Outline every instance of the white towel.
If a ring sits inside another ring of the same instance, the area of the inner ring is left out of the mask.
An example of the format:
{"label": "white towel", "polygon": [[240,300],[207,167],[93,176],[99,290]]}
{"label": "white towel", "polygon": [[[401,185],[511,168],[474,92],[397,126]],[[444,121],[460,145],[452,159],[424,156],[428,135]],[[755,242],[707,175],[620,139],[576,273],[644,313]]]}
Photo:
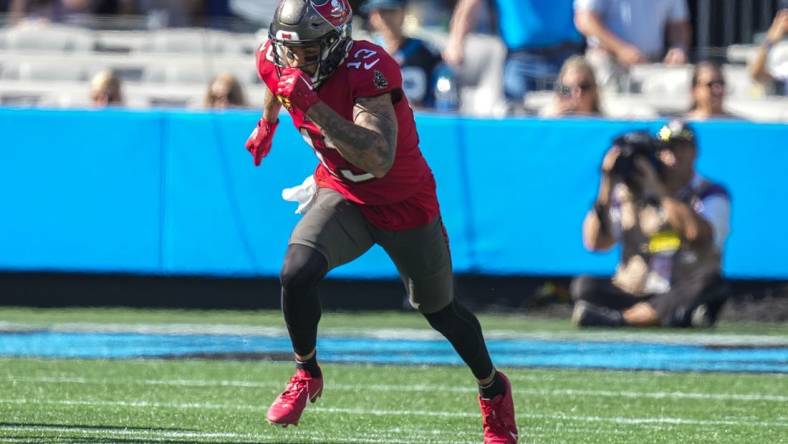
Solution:
{"label": "white towel", "polygon": [[299,185],[282,190],[282,197],[284,200],[298,203],[298,207],[295,211],[296,214],[305,214],[312,206],[317,191],[317,187],[314,178],[311,174]]}

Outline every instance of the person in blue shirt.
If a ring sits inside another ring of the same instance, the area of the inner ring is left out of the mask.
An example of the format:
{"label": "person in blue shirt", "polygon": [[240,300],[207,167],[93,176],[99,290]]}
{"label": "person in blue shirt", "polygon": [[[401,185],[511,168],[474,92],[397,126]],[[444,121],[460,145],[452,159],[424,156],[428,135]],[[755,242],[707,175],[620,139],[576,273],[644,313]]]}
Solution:
{"label": "person in blue shirt", "polygon": [[[503,85],[506,98],[516,107],[522,107],[524,98],[529,91],[551,89],[564,61],[573,55],[581,53],[584,47],[583,38],[575,27],[573,20],[573,0],[494,0],[496,21],[499,33],[508,50],[503,75]],[[464,38],[473,29],[485,0],[459,0],[455,8],[451,21],[448,41],[442,55],[447,64],[457,68],[464,63]]]}
{"label": "person in blue shirt", "polygon": [[420,39],[409,37],[404,34],[403,27],[405,15],[405,0],[367,0],[359,9],[368,16],[368,22],[377,44],[381,45],[400,65],[403,78],[403,89],[409,101],[414,108],[429,109],[435,107],[435,86],[442,60],[439,52],[426,42]]}

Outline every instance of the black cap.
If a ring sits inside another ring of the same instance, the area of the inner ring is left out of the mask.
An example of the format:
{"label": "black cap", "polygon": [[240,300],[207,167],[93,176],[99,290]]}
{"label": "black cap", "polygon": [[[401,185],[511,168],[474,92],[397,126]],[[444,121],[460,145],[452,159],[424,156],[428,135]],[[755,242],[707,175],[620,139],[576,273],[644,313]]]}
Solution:
{"label": "black cap", "polygon": [[676,119],[678,120],[672,120],[665,124],[657,133],[657,139],[663,144],[668,145],[677,142],[686,142],[694,145],[696,137],[694,131],[685,121]]}

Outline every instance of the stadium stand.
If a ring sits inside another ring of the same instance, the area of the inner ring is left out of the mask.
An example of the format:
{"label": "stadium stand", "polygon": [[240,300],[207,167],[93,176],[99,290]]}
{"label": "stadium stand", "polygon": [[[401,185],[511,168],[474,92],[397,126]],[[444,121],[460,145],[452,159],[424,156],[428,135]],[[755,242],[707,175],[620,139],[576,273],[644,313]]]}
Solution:
{"label": "stadium stand", "polygon": [[43,24],[35,23],[6,28],[0,28],[0,48],[7,50],[39,50],[73,52],[83,52],[92,51],[95,46],[95,35],[89,30],[80,28],[50,24]]}
{"label": "stadium stand", "polygon": [[[53,24],[0,28],[0,105],[78,107],[87,105],[88,82],[91,76],[104,69],[113,69],[124,82],[127,106],[137,108],[161,106],[176,107],[200,107],[206,83],[219,72],[231,72],[241,81],[252,107],[260,107],[259,81],[255,71],[253,53],[267,34],[265,29],[252,33],[239,33],[199,28],[160,29],[155,31],[133,30],[96,30]],[[674,66],[651,64],[633,67],[628,88],[622,92],[605,92],[602,98],[605,115],[612,118],[650,118],[684,113],[688,106],[692,65]],[[498,37],[485,34],[471,34],[467,40],[466,63],[458,74],[462,86],[460,112],[464,115],[502,117],[508,112],[502,94],[501,73],[506,49]],[[727,88],[727,107],[739,116],[758,121],[788,121],[788,98],[766,97],[749,76],[745,63],[752,58],[758,47],[753,45],[731,45],[726,51],[728,62],[724,66]],[[530,94],[526,99],[525,108],[535,113],[550,100],[551,91]],[[416,35],[441,48],[445,45],[446,33],[420,28]],[[775,52],[788,51],[788,42],[775,47]],[[354,35],[363,40],[370,37],[359,29]]]}
{"label": "stadium stand", "polygon": [[200,29],[164,29],[150,34],[144,40],[139,50],[143,52],[158,53],[174,53],[197,54],[203,53],[229,55],[240,55],[244,54],[242,40],[228,33],[220,31],[207,31]]}

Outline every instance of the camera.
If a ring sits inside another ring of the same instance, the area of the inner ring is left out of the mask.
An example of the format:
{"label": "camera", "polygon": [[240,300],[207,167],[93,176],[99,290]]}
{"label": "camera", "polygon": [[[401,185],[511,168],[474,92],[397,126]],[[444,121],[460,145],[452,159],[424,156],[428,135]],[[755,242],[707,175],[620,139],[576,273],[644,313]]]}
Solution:
{"label": "camera", "polygon": [[630,189],[637,190],[638,186],[634,179],[638,174],[638,170],[635,163],[636,158],[642,158],[649,162],[660,177],[663,175],[664,166],[658,157],[658,152],[661,147],[661,143],[645,131],[632,131],[619,136],[614,139],[613,146],[619,147],[620,153],[611,170],[611,175],[616,178],[622,180]]}

